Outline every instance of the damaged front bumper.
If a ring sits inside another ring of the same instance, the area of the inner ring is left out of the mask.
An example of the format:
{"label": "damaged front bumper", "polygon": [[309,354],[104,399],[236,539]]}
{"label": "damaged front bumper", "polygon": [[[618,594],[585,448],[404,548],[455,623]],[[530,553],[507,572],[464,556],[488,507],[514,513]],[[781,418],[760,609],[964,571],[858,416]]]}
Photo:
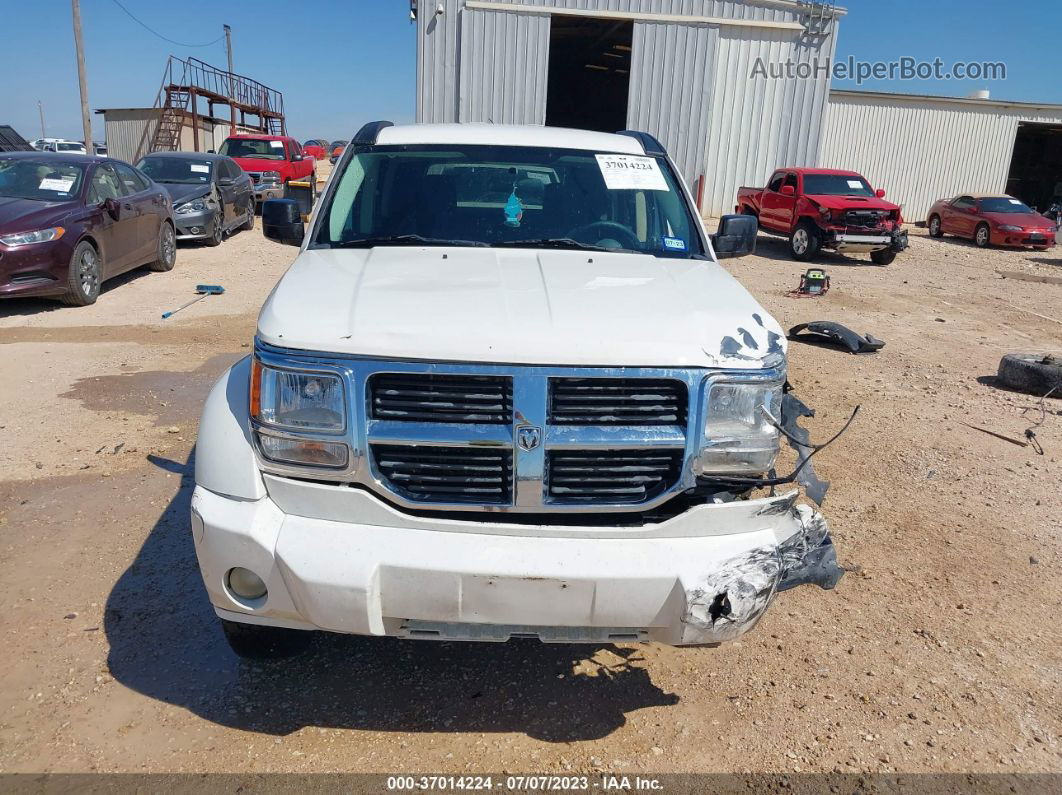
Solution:
{"label": "damaged front bumper", "polygon": [[[796,494],[700,505],[665,521],[636,527],[552,526],[459,520],[410,516],[363,490],[266,476],[268,496],[258,500],[235,500],[197,486],[192,503],[193,536],[205,584],[218,616],[233,621],[332,632],[445,640],[503,641],[513,637],[536,637],[543,641],[594,643],[652,641],[675,645],[711,644],[734,639],[755,626],[778,592],[806,583],[832,589],[841,576],[823,516],[807,505],[796,505]],[[238,598],[227,587],[228,571],[237,566],[251,569],[266,583],[268,595],[250,603]]]}
{"label": "damaged front bumper", "polygon": [[888,250],[898,253],[909,247],[908,234],[904,228],[892,231],[876,233],[852,233],[845,231],[833,231],[826,241],[826,247],[834,249],[839,252],[864,253],[882,250]]}

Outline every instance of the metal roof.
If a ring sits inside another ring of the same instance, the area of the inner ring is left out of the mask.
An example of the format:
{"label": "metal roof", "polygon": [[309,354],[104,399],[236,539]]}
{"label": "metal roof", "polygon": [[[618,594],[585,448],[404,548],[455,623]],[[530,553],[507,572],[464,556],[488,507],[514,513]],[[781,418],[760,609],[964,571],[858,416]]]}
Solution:
{"label": "metal roof", "polygon": [[952,97],[946,96],[858,90],[832,89],[830,93],[831,98],[864,98],[874,100],[895,100],[901,102],[929,102],[981,106],[987,109],[997,109],[1012,108],[1032,110],[1045,110],[1062,114],[1062,104],[1019,101],[965,97]]}

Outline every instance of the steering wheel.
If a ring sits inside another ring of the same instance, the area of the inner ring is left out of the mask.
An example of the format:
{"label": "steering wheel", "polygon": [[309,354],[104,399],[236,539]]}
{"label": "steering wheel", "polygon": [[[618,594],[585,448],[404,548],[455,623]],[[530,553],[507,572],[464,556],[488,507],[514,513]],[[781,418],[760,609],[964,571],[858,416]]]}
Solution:
{"label": "steering wheel", "polygon": [[591,245],[598,245],[601,240],[610,237],[615,238],[622,248],[636,250],[640,250],[641,244],[633,232],[627,227],[617,222],[609,221],[597,221],[575,228],[568,232],[568,237],[579,242]]}

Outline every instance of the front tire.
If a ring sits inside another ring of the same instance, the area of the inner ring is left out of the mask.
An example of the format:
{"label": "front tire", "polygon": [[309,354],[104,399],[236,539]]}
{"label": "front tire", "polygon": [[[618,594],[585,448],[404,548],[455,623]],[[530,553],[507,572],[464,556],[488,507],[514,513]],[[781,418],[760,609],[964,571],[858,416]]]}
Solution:
{"label": "front tire", "polygon": [[817,229],[811,224],[807,222],[802,222],[794,230],[790,238],[790,248],[792,256],[797,260],[803,262],[811,261],[821,248],[821,238]]}
{"label": "front tire", "polygon": [[176,256],[176,241],[174,228],[168,221],[164,221],[160,227],[155,261],[149,264],[150,270],[158,272],[166,272],[172,270],[175,264]]}
{"label": "front tire", "polygon": [[874,251],[871,252],[871,260],[876,264],[882,266],[886,266],[892,263],[895,259],[897,255],[896,252],[886,249]]}
{"label": "front tire", "polygon": [[991,244],[991,235],[989,226],[983,223],[978,225],[975,231],[974,238],[975,245],[980,248],[989,248]]}
{"label": "front tire", "polygon": [[224,227],[220,214],[218,214],[214,220],[211,236],[205,241],[206,245],[210,247],[214,247],[218,246],[223,242],[224,236]]}
{"label": "front tire", "polygon": [[245,659],[257,660],[280,659],[296,655],[306,649],[312,640],[312,633],[306,631],[221,620],[224,636],[231,650],[238,656]]}
{"label": "front tire", "polygon": [[68,273],[68,285],[67,292],[59,298],[62,303],[72,306],[86,306],[95,303],[100,292],[102,281],[102,260],[96,248],[89,241],[81,241],[75,248],[71,258]]}
{"label": "front tire", "polygon": [[240,228],[245,231],[249,231],[254,229],[255,221],[255,203],[253,200],[247,211],[247,218]]}
{"label": "front tire", "polygon": [[932,215],[929,220],[928,226],[929,236],[936,238],[941,238],[944,234],[942,230],[941,218],[937,215]]}

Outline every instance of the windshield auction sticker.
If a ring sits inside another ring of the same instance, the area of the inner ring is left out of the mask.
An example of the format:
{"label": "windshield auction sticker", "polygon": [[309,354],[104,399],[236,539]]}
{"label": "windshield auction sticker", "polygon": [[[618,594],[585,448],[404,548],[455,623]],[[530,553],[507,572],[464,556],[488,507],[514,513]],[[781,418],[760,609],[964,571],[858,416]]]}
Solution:
{"label": "windshield auction sticker", "polygon": [[649,157],[613,154],[597,154],[596,158],[607,188],[611,190],[651,190],[668,191],[669,188],[655,159]]}

